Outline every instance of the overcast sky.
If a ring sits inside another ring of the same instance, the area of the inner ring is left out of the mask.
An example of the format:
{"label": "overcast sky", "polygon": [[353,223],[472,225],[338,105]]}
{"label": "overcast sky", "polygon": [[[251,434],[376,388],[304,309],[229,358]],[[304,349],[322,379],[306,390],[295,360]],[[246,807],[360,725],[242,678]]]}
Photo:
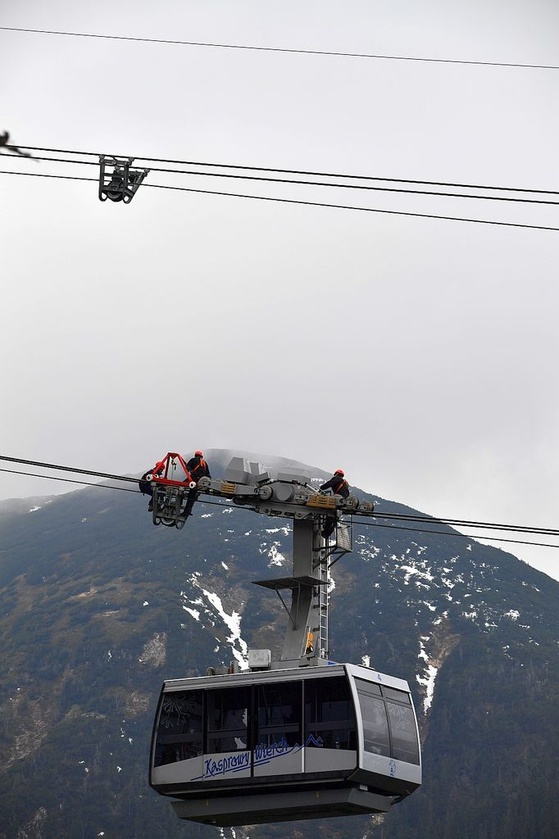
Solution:
{"label": "overcast sky", "polygon": [[[327,470],[344,467],[350,483],[437,516],[557,528],[559,404],[557,381],[559,232],[285,204],[141,187],[130,206],[98,201],[96,183],[1,175],[2,388],[1,454],[123,474],[146,469],[168,451],[210,447],[240,449],[294,458]],[[268,52],[0,31],[0,131],[9,130],[12,143],[57,149],[450,183],[558,190],[559,70]],[[98,0],[88,6],[68,0],[3,0],[0,25],[131,37],[484,62],[559,65],[559,6],[549,0],[434,0],[278,2],[190,0]],[[150,172],[146,182],[409,212],[559,227],[558,207],[287,185],[279,186]],[[97,178],[98,168],[2,157],[0,169]],[[0,473],[0,498],[53,493],[70,486]],[[559,579],[559,551],[517,545],[512,552]]]}

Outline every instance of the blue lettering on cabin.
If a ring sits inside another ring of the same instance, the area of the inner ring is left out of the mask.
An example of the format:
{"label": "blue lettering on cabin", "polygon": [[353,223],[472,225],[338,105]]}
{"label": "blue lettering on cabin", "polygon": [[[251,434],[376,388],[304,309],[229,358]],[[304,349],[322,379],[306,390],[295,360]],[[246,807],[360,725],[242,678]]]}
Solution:
{"label": "blue lettering on cabin", "polygon": [[254,748],[254,757],[256,762],[267,762],[267,759],[271,759],[277,756],[285,754],[291,750],[284,736],[282,739],[269,745],[259,744]]}
{"label": "blue lettering on cabin", "polygon": [[274,759],[292,753],[299,751],[301,747],[297,744],[290,747],[284,736],[278,741],[268,745],[262,744],[258,744],[254,750],[254,765],[262,765],[270,763]]}
{"label": "blue lettering on cabin", "polygon": [[[257,745],[254,750],[254,766],[268,764],[273,760],[280,757],[285,757],[286,755],[298,753],[303,747],[297,743],[290,747],[285,737],[282,737],[282,739],[269,745],[261,744]],[[309,735],[304,745],[307,746],[323,747],[323,741],[321,737],[315,738],[313,735]]]}
{"label": "blue lettering on cabin", "polygon": [[[250,768],[251,764],[251,752],[244,752],[219,759],[209,758],[204,759],[204,774],[191,780],[203,780],[238,772]],[[252,752],[253,766],[259,766],[268,764],[274,759],[299,752],[303,747],[298,744],[290,746],[284,736],[279,741],[267,745],[263,743],[257,745]],[[309,735],[303,745],[323,748],[323,738]]]}
{"label": "blue lettering on cabin", "polygon": [[219,775],[223,775],[230,772],[237,772],[250,767],[250,753],[244,752],[239,754],[215,760],[213,758],[205,759],[204,764],[204,778],[211,778]]}

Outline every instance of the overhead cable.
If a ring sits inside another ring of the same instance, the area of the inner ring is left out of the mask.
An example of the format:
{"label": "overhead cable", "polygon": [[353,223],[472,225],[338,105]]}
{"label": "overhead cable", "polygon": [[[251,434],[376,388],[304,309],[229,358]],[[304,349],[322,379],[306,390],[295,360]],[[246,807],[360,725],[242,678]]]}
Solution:
{"label": "overhead cable", "polygon": [[[381,510],[376,513],[375,521],[366,522],[361,520],[353,523],[358,526],[368,526],[399,529],[445,536],[451,535],[477,539],[481,538],[494,541],[512,542],[547,547],[559,547],[559,545],[544,544],[515,540],[502,537],[490,537],[485,535],[471,536],[466,534],[420,528],[413,528],[402,525],[381,524],[384,520],[422,522],[451,526],[457,523],[461,526],[485,529],[509,531],[555,536],[559,536],[559,529],[544,528],[456,519],[437,518],[430,516],[389,513]],[[0,461],[14,463],[59,471],[82,474],[137,484],[138,477],[125,476],[74,467],[66,467],[61,465],[0,455]],[[54,476],[48,476],[30,475],[53,480],[64,480]],[[28,474],[19,471],[17,474]],[[220,502],[212,502],[221,506]],[[12,471],[4,469],[0,469],[1,471]]]}
{"label": "overhead cable", "polygon": [[[307,177],[324,177],[350,180],[369,181],[455,188],[464,189],[480,189],[488,191],[511,192],[532,194],[559,195],[559,191],[519,187],[450,182],[397,178],[354,174],[255,166],[251,165],[234,164],[174,159],[145,157],[139,155],[119,154],[110,156],[114,158],[131,159],[137,162],[152,163],[162,163],[186,166],[193,166],[292,175],[301,175]],[[19,148],[31,151],[48,152],[54,154],[67,154],[94,157],[95,161],[58,161],[63,162],[89,163],[98,166],[99,158],[106,153],[28,146],[19,144]]]}
{"label": "overhead cable", "polygon": [[[168,174],[176,174],[200,177],[208,177],[282,184],[380,192],[452,198],[459,198],[516,203],[559,206],[559,201],[546,199],[514,197],[507,195],[480,195],[476,194],[443,192],[429,190],[350,183],[339,183],[280,178],[263,175],[250,175],[225,172],[210,172],[191,170],[152,167],[149,172],[158,172]],[[33,159],[37,161],[45,161],[78,165],[99,166],[98,161],[89,161],[40,156],[33,155]],[[559,196],[559,192],[530,190],[534,193],[545,194]],[[14,154],[8,154],[4,157],[19,157]],[[499,188],[493,187],[488,189],[495,190]],[[405,183],[415,183],[408,181],[401,181]],[[463,188],[472,188],[465,185]]]}
{"label": "overhead cable", "polygon": [[0,30],[26,33],[107,40],[210,48],[219,49],[252,51],[350,58],[361,59],[462,65],[528,69],[553,70],[559,69],[559,65],[474,60],[408,56],[384,54],[351,52],[265,46],[198,41],[114,35],[17,27],[0,26]]}
{"label": "overhead cable", "polygon": [[82,474],[119,481],[137,483],[138,479],[134,477],[118,475],[79,468],[63,466],[63,465],[49,463],[6,456],[0,456],[0,461],[8,462],[26,465],[72,473]]}
{"label": "overhead cable", "polygon": [[[219,191],[159,184],[144,183],[141,189],[150,188],[161,189],[225,197],[248,199],[294,205],[307,206],[381,214],[440,220],[525,229],[559,232],[559,227],[509,222],[493,220],[458,217],[429,213],[423,213],[346,205],[335,204],[313,201]],[[0,170],[0,174],[67,180],[97,182],[97,178],[39,173],[33,172],[20,172]]]}
{"label": "overhead cable", "polygon": [[[8,469],[4,468],[0,468],[0,472],[39,478],[80,485],[92,487],[99,487],[123,491],[133,493],[140,493],[139,489],[133,489],[126,487],[121,487],[110,485],[101,485],[98,483],[82,481],[75,479],[71,479],[48,475],[42,475],[38,473],[34,473]],[[137,478],[135,482],[137,483]]]}
{"label": "overhead cable", "polygon": [[[482,539],[488,541],[504,542],[530,546],[534,546],[550,548],[559,548],[559,544],[542,543],[523,540],[517,540],[504,537],[490,536],[483,534],[471,535],[458,532],[441,531],[424,528],[415,528],[402,525],[392,525],[388,524],[384,525],[376,521],[369,522],[361,521],[355,522],[354,520],[353,525],[359,527],[377,527],[401,531],[400,530],[433,535],[439,535],[445,537],[458,537],[476,540]],[[379,517],[384,519],[384,515],[379,511]]]}
{"label": "overhead cable", "polygon": [[443,522],[450,526],[472,526],[487,529],[511,530],[517,532],[525,532],[534,534],[559,535],[559,530],[552,528],[545,528],[526,526],[511,525],[487,522],[475,522],[470,520],[466,520],[447,518],[442,519],[424,515],[411,515],[386,513],[382,512],[381,518],[389,520],[394,519],[412,522]]}
{"label": "overhead cable", "polygon": [[[393,530],[402,530],[425,534],[438,535],[445,537],[458,537],[476,540],[483,539],[487,541],[508,542],[522,545],[555,548],[559,548],[559,545],[498,537],[492,537],[484,535],[473,536],[457,532],[441,531],[423,528],[412,528],[397,524],[385,525],[375,522],[353,521],[354,526],[380,527]],[[140,490],[106,484],[95,483],[40,474],[0,468],[0,472],[4,473],[15,474],[52,480],[101,489],[114,490],[140,494]],[[244,508],[233,506],[230,504],[211,500],[204,498],[198,498],[198,503],[207,505],[240,510]]]}

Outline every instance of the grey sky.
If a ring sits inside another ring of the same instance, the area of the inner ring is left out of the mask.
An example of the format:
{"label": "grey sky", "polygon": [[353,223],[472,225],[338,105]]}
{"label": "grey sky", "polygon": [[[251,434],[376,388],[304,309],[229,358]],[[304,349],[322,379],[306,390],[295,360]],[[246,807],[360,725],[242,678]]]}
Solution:
{"label": "grey sky", "polygon": [[[278,454],[329,469],[343,466],[351,483],[434,515],[555,527],[558,480],[557,303],[558,233],[307,207],[141,188],[130,206],[98,202],[96,184],[0,175],[2,194],[1,228],[3,403],[0,423],[3,454],[107,471],[137,472],[170,450],[217,447]],[[2,61],[0,130],[10,130],[13,143],[108,153],[417,179],[556,190],[559,71],[346,58],[109,41],[0,31]],[[328,2],[104,2],[84,6],[67,0],[4,2],[0,25],[156,38],[408,56],[559,65],[559,8],[550,2]],[[558,208],[286,186],[276,187],[151,173],[150,182],[372,207],[559,227]],[[0,498],[54,492],[57,484],[0,473]],[[97,176],[97,169],[3,158],[0,169]],[[559,578],[559,552],[518,546],[512,552]]]}

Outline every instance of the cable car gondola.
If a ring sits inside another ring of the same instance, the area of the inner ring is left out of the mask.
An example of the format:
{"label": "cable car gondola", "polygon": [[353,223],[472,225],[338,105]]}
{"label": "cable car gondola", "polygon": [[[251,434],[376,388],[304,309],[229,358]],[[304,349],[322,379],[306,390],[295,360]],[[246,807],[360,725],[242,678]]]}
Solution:
{"label": "cable car gondola", "polygon": [[413,792],[421,783],[420,751],[417,724],[408,683],[359,665],[335,664],[323,667],[295,668],[170,680],[163,685],[153,731],[150,782],[155,791],[179,800],[172,803],[178,817],[202,823],[225,826],[389,811],[392,804]]}

